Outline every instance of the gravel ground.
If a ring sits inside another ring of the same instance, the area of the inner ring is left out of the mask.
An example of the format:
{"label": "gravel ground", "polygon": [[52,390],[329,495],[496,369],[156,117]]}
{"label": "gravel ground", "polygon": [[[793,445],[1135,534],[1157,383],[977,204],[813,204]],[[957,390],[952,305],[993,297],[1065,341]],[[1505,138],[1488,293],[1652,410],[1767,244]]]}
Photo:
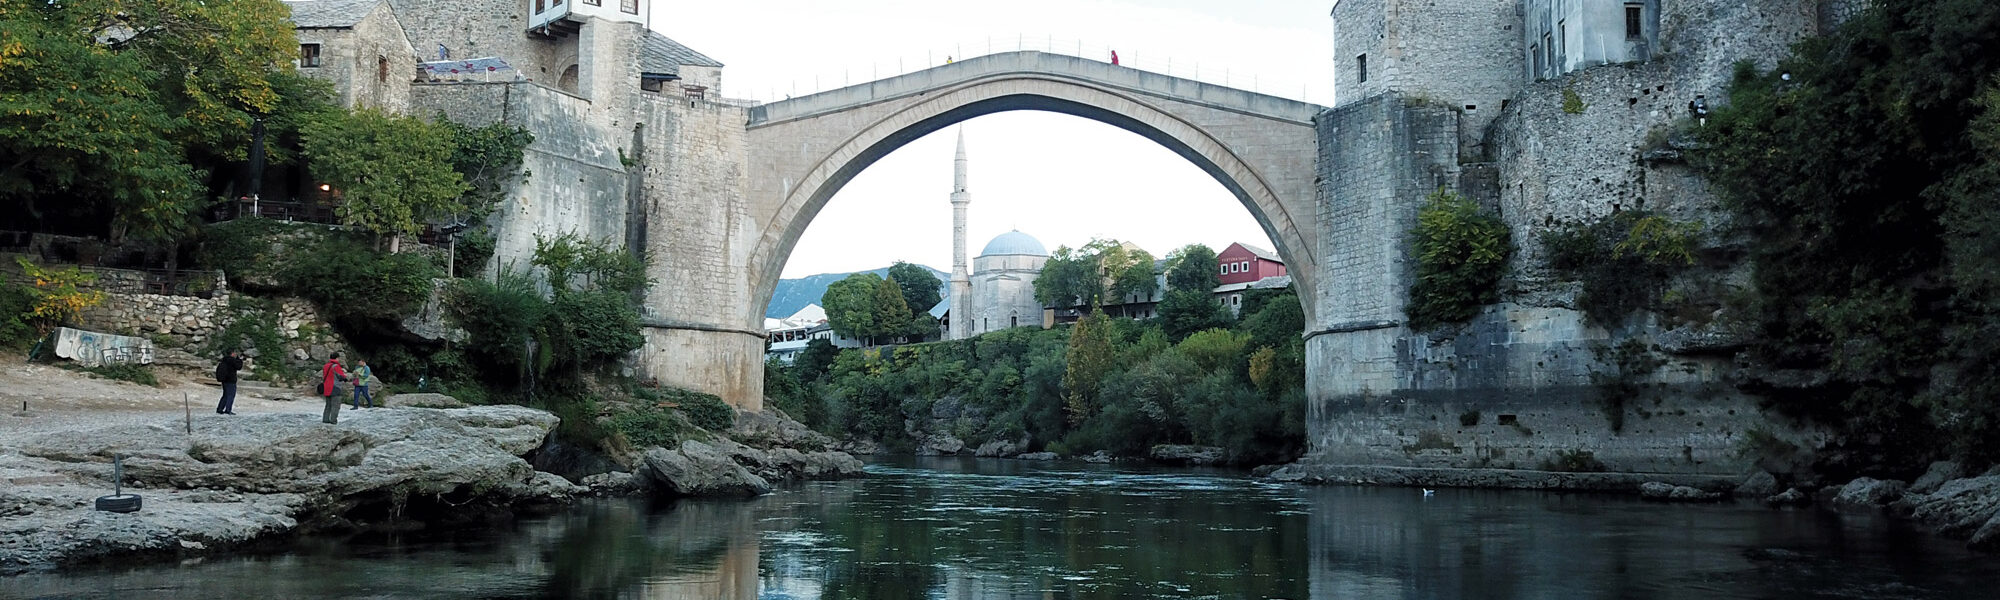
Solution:
{"label": "gravel ground", "polygon": [[[50,365],[27,363],[18,353],[10,352],[0,357],[0,438],[18,434],[86,429],[133,423],[158,423],[170,418],[183,418],[191,407],[195,420],[231,418],[213,413],[221,390],[209,375],[187,367],[155,366],[160,388],[107,379]],[[299,401],[274,400],[269,392],[240,390],[233,410],[241,414],[303,413],[318,414],[323,406],[317,399],[308,397]],[[21,411],[24,401],[28,411]]]}

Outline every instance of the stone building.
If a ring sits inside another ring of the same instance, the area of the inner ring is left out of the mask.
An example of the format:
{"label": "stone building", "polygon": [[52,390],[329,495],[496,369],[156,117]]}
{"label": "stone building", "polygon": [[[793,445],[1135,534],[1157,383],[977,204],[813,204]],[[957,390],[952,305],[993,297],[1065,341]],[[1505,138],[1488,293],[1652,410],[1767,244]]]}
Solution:
{"label": "stone building", "polygon": [[1644,61],[1650,58],[1658,39],[1659,0],[1526,0],[1523,4],[1524,17],[1523,42],[1527,47],[1526,60],[1530,79],[1544,79],[1596,65]]}
{"label": "stone building", "polygon": [[394,113],[408,112],[410,105],[410,82],[415,73],[416,56],[396,12],[387,0],[293,0],[284,3],[291,9],[300,47],[297,65],[301,74],[332,83],[343,106],[376,108]]}
{"label": "stone building", "polygon": [[971,296],[966,321],[972,335],[1019,326],[1041,326],[1043,319],[1043,306],[1035,299],[1034,282],[1050,256],[1044,246],[1034,237],[1018,231],[1011,231],[992,238],[975,260],[971,279]]}

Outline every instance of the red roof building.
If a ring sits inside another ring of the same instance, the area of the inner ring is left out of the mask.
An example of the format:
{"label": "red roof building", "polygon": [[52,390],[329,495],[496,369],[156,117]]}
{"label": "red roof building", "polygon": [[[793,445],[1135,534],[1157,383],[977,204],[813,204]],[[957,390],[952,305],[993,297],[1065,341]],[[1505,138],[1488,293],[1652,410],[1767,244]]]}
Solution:
{"label": "red roof building", "polygon": [[1250,283],[1269,277],[1289,275],[1285,263],[1274,252],[1240,243],[1233,243],[1218,254],[1220,282],[1224,285]]}

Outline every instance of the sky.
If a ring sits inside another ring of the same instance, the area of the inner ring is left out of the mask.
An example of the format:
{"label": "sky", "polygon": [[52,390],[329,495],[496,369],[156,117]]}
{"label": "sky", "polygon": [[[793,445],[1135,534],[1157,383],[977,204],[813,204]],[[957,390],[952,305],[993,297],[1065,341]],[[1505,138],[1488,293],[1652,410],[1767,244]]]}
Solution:
{"label": "sky", "polygon": [[[771,0],[760,2],[673,3],[653,14],[652,28],[725,64],[722,89],[724,96],[771,102],[939,65],[945,60],[1023,48],[1105,59],[1116,49],[1122,65],[1326,105],[1332,104],[1330,0],[992,0],[984,2]],[[1099,236],[1133,242],[1159,256],[1187,243],[1204,243],[1218,251],[1233,241],[1275,247],[1238,199],[1193,164],[1139,135],[1077,116],[1020,110],[981,116],[914,141],[867,168],[834,196],[807,229],[785,266],[783,278],[873,269],[902,259],[950,271],[952,162],[955,135],[964,133],[969,157],[969,254],[975,257],[989,239],[1014,228],[1034,236],[1050,248],[1080,246]]]}

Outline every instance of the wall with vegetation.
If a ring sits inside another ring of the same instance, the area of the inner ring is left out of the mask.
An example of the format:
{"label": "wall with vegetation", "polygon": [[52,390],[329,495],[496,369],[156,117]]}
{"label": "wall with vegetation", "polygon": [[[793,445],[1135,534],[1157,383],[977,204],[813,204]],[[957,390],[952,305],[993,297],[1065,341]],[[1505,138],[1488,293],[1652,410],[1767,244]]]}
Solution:
{"label": "wall with vegetation", "polygon": [[[1418,120],[1353,103],[1322,116],[1323,177],[1331,183],[1332,219],[1369,217],[1337,210],[1394,189],[1397,229],[1404,231],[1397,272],[1410,295],[1392,326],[1375,328],[1364,322],[1321,324],[1335,331],[1315,336],[1314,394],[1308,421],[1314,461],[1329,464],[1576,469],[1731,474],[1750,468],[1756,446],[1818,443],[1822,434],[1761,410],[1759,399],[1736,386],[1734,353],[1743,343],[1727,326],[1726,307],[1749,280],[1725,207],[1683,156],[1695,144],[1687,103],[1702,93],[1712,108],[1722,103],[1732,65],[1742,59],[1773,66],[1793,43],[1820,31],[1814,3],[1768,1],[1740,3],[1676,3],[1662,14],[1662,54],[1650,63],[1598,67],[1521,87],[1491,126],[1465,135],[1485,139],[1480,151],[1448,164],[1401,166],[1379,157],[1441,155],[1432,135],[1399,133],[1471,125]],[[1510,248],[1501,279],[1485,294],[1466,294],[1467,285],[1424,286],[1430,278],[1450,276],[1426,263],[1436,224],[1418,217],[1424,196],[1438,185],[1460,190],[1505,227],[1493,240]],[[1326,281],[1366,274],[1375,266],[1336,263]],[[1463,307],[1454,318],[1438,319],[1433,308],[1454,303]],[[1355,243],[1332,235],[1330,246]]]}

